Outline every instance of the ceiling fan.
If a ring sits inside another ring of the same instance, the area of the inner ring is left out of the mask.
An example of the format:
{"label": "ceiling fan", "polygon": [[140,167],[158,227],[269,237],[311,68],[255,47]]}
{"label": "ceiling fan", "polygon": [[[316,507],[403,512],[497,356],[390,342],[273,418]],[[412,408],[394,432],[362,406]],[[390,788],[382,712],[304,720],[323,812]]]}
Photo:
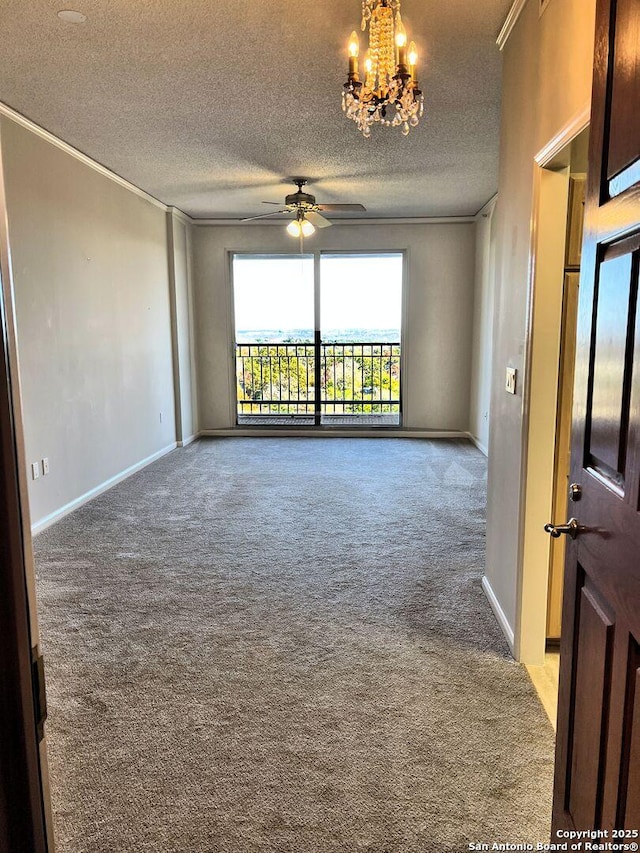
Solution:
{"label": "ceiling fan", "polygon": [[[367,209],[361,204],[318,204],[314,195],[303,191],[303,187],[307,184],[307,180],[302,178],[293,178],[292,181],[298,188],[296,192],[286,195],[283,207],[279,210],[240,220],[246,222],[274,216],[285,213],[296,216],[287,227],[287,231],[293,236],[309,236],[314,232],[316,227],[321,228],[327,227],[333,224],[319,212],[363,211]],[[266,204],[279,204],[276,202],[262,202]]]}

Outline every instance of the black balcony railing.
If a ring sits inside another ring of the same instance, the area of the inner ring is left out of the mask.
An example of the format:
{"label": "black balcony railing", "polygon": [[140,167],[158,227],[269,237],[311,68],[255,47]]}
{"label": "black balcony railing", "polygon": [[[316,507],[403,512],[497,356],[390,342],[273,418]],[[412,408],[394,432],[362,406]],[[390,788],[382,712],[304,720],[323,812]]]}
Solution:
{"label": "black balcony railing", "polygon": [[327,343],[321,345],[321,400],[323,414],[395,413],[400,411],[400,343]]}
{"label": "black balcony railing", "polygon": [[243,343],[236,345],[236,365],[238,414],[279,414],[288,415],[313,414],[315,406],[315,349],[313,344],[290,344]]}
{"label": "black balcony railing", "polygon": [[322,416],[400,415],[400,344],[383,342],[317,343],[256,343],[236,344],[236,365],[238,414],[246,421],[246,416],[313,417],[317,423]]}

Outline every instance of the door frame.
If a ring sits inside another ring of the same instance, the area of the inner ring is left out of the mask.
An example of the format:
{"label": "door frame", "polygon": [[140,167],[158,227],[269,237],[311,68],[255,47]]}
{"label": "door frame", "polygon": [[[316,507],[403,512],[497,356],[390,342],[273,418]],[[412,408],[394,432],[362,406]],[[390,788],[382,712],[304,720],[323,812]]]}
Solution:
{"label": "door frame", "polygon": [[45,740],[38,737],[37,727],[34,670],[34,661],[39,655],[33,567],[19,379],[10,248],[0,140],[0,333],[3,362],[0,378],[0,450],[2,499],[0,503],[0,671],[2,675],[2,700],[0,704],[0,726],[5,735],[0,742],[0,847],[10,853],[53,853],[53,844]]}
{"label": "door frame", "polygon": [[[551,540],[542,527],[550,520],[555,490],[555,457],[562,320],[562,289],[569,177],[567,168],[563,220],[561,236],[552,228],[546,227],[545,216],[563,196],[562,179],[553,179],[562,167],[559,157],[563,151],[569,151],[570,143],[589,126],[590,105],[581,111],[535,155],[533,166],[533,192],[526,338],[526,366],[523,382],[523,405],[521,479],[519,525],[519,551],[513,657],[521,663],[538,666],[543,664],[546,644],[547,610]],[[550,375],[549,355],[553,361],[553,371]]]}

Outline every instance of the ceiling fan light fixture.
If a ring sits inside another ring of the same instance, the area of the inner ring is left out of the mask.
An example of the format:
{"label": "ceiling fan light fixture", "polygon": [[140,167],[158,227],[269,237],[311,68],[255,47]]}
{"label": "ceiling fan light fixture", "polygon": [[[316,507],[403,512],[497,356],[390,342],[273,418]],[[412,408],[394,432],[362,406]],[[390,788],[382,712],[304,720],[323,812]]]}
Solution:
{"label": "ceiling fan light fixture", "polygon": [[286,227],[286,230],[289,235],[293,237],[308,237],[315,233],[316,228],[305,216],[304,211],[299,210],[295,219],[290,222]]}
{"label": "ceiling fan light fixture", "polygon": [[307,218],[303,218],[300,224],[300,228],[303,236],[308,237],[315,233],[315,227]]}
{"label": "ceiling fan light fixture", "polygon": [[353,120],[366,139],[371,135],[371,127],[376,122],[384,126],[400,127],[403,135],[408,135],[411,127],[416,127],[423,114],[424,104],[423,94],[418,85],[416,67],[418,55],[415,42],[411,41],[408,47],[408,36],[401,18],[400,7],[401,0],[362,0],[362,15],[361,28],[363,32],[369,27],[369,44],[365,54],[365,78],[362,82],[359,77],[358,58],[360,50],[357,34],[352,33],[348,47],[349,60],[347,81],[343,86],[342,108],[348,118]]}
{"label": "ceiling fan light fixture", "polygon": [[[331,221],[323,216],[320,212],[365,211],[363,204],[351,203],[317,204],[315,196],[303,190],[308,181],[304,178],[291,178],[297,187],[297,192],[286,194],[283,208],[272,213],[267,213],[241,219],[240,222],[250,222],[282,214],[292,214],[296,218],[287,225],[287,232],[294,237],[301,237],[310,236],[319,228],[325,228],[331,226]],[[277,202],[265,202],[269,204],[277,204]]]}
{"label": "ceiling fan light fixture", "polygon": [[302,232],[302,228],[300,223],[298,219],[294,219],[286,226],[286,230],[289,235],[293,237],[299,237]]}

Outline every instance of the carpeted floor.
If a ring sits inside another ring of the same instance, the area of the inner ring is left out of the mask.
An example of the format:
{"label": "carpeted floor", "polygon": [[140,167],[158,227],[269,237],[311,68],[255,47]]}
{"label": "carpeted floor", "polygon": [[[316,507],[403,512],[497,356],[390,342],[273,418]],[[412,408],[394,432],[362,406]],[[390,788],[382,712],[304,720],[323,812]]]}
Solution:
{"label": "carpeted floor", "polygon": [[480,586],[484,552],[485,459],[466,442],[389,439],[255,439],[204,440],[175,452],[105,493],[36,538],[39,602],[50,711],[48,735],[58,853],[463,853],[471,842],[548,841],[554,735],[524,670],[512,661]]}

